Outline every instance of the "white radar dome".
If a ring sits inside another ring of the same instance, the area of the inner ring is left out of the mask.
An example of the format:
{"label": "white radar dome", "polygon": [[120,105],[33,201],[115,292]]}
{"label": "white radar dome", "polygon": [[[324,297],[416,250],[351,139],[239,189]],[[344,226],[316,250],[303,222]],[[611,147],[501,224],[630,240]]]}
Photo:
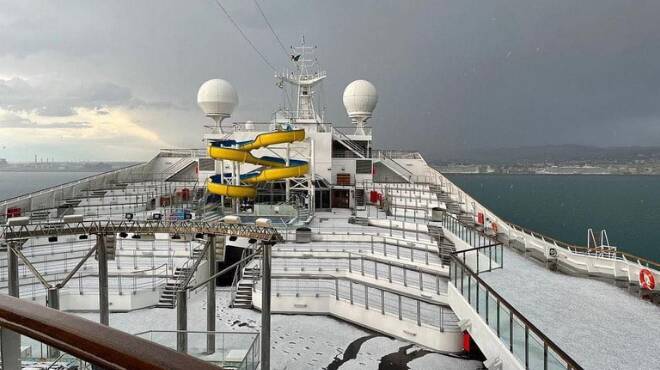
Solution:
{"label": "white radar dome", "polygon": [[350,83],[345,89],[343,95],[343,103],[349,116],[363,121],[371,117],[372,113],[376,106],[378,99],[377,91],[374,85],[368,81],[364,80],[357,80]]}
{"label": "white radar dome", "polygon": [[219,121],[231,115],[234,109],[238,104],[238,96],[232,85],[228,82],[222,79],[211,79],[202,84],[198,91],[197,100],[199,106],[207,116],[211,117]]}

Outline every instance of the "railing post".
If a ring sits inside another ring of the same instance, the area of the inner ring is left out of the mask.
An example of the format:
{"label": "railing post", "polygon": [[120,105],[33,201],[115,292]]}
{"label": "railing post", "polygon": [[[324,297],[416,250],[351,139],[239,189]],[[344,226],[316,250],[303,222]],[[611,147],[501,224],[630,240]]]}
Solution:
{"label": "railing post", "polygon": [[351,281],[349,281],[349,296],[350,304],[352,305],[354,303],[353,300],[353,282]]}
{"label": "railing post", "polygon": [[[20,357],[20,343],[21,339],[19,334],[5,328],[0,328],[0,335],[1,343],[0,348],[2,359],[2,370],[20,370],[22,367]],[[19,298],[19,285],[18,262],[18,257],[14,250],[14,242],[8,242],[7,249],[7,269],[8,295]]]}
{"label": "railing post", "polygon": [[[207,336],[207,353],[211,354],[215,352],[215,339],[216,321],[216,279],[212,278],[207,284],[207,330],[209,333]],[[209,235],[208,243],[211,243],[207,249],[207,259],[209,278],[213,277],[216,272],[216,235]]]}
{"label": "railing post", "polygon": [[[59,289],[55,287],[48,288],[47,297],[47,307],[54,309],[59,310]],[[48,359],[56,358],[60,355],[60,351],[56,348],[48,345],[47,349]]]}
{"label": "railing post", "polygon": [[177,332],[177,351],[183,353],[187,353],[187,291],[184,289],[176,291],[176,308],[177,314],[176,318]]}
{"label": "railing post", "polygon": [[385,291],[381,289],[380,292],[381,308],[381,312],[384,316],[385,312],[385,302],[384,293]]}
{"label": "railing post", "polygon": [[109,324],[109,304],[108,279],[107,252],[105,242],[105,235],[101,234],[97,234],[97,251],[96,249],[98,264],[99,292],[99,306],[100,324],[108,326]]}
{"label": "railing post", "polygon": [[270,341],[271,313],[271,254],[272,243],[263,242],[262,245],[262,252],[263,256],[262,261],[262,307],[261,318],[262,322],[261,339],[261,370],[270,370],[270,349],[271,345]]}

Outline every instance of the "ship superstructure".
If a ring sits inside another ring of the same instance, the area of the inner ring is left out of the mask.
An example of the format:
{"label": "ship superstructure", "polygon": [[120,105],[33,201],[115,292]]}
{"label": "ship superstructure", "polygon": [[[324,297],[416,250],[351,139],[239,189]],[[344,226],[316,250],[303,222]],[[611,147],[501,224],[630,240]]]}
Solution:
{"label": "ship superstructure", "polygon": [[[270,121],[228,122],[240,99],[229,81],[212,79],[200,87],[198,104],[213,121],[204,136],[205,148],[163,150],[148,163],[110,172],[8,200],[0,204],[5,225],[2,239],[7,256],[0,272],[2,288],[12,295],[65,311],[99,311],[105,325],[110,312],[160,312],[176,308],[176,330],[168,334],[149,330],[148,337],[226,367],[270,368],[270,357],[286,355],[262,351],[271,346],[270,319],[246,336],[240,349],[217,348],[215,282],[228,287],[227,305],[284,314],[326,315],[441,353],[477,352],[488,369],[528,369],[626,368],[633,364],[651,365],[657,355],[658,311],[656,277],[660,277],[657,263],[625,254],[610,246],[577,247],[556,241],[501,219],[430,166],[418,152],[383,150],[374,145],[370,123],[378,100],[374,84],[364,80],[353,81],[344,91],[343,102],[353,125],[341,126],[327,121],[316,90],[326,77],[313,56],[313,47],[302,45],[291,55],[296,69],[276,74],[276,85],[285,89],[286,101]],[[206,288],[206,303],[190,307],[207,311],[190,311],[186,302]],[[196,334],[188,330],[188,322],[206,317],[206,331]],[[625,286],[632,294],[616,286],[586,277],[595,277]],[[622,314],[616,323],[604,324],[601,319]],[[303,364],[289,363],[289,368],[308,368]],[[624,349],[633,344],[639,353]]]}

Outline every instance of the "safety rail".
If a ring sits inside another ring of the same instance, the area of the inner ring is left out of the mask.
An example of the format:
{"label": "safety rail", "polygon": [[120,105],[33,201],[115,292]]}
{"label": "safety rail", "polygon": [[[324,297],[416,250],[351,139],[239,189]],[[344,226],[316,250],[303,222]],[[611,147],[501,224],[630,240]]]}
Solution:
{"label": "safety rail", "polygon": [[554,245],[558,247],[562,247],[575,254],[607,258],[626,261],[635,262],[645,267],[660,271],[660,263],[619,250],[607,252],[613,256],[609,257],[604,256],[602,252],[597,248],[575,245],[561,241],[551,237],[523,227],[508,221],[504,221],[513,229],[526,234],[540,240]]}
{"label": "safety rail", "polygon": [[[108,275],[108,288],[110,292],[115,292],[121,295],[127,292],[134,294],[139,291],[156,290],[163,286],[171,275],[168,271],[167,263],[153,268],[128,272],[110,272]],[[91,294],[95,294],[99,292],[98,281],[98,273],[95,268],[90,267],[81,272],[77,273],[71,277],[72,282],[77,280],[77,283],[70,284],[64,287],[59,289],[62,294],[67,292],[82,295]],[[28,297],[33,298],[45,296],[48,291],[40,280],[26,270],[21,270],[19,273],[22,298]],[[44,275],[44,277],[48,283],[55,285],[67,277],[68,272],[61,272]],[[6,285],[0,285],[0,290],[4,291],[7,289]],[[1,282],[7,281],[3,278]]]}
{"label": "safety rail", "polygon": [[[344,135],[355,135],[357,127],[358,126],[334,126],[333,124],[332,129],[333,130]],[[369,127],[362,127],[364,134],[365,135],[369,136],[373,133],[373,128]],[[359,135],[359,136],[363,136],[364,135]]]}
{"label": "safety rail", "polygon": [[[587,255],[599,257],[597,251],[591,250],[585,246],[579,246],[564,242],[531,230],[504,219],[498,216],[493,212],[477,201],[453,183],[436,169],[431,167],[429,176],[433,184],[446,188],[448,193],[457,195],[475,213],[478,211],[483,213],[485,218],[488,218],[502,226],[501,232],[509,233],[512,230],[526,234],[540,241],[552,244],[558,247],[566,249],[571,253],[582,255]],[[615,259],[638,264],[655,270],[660,272],[660,262],[654,261],[641,257],[619,250],[617,250]]]}
{"label": "safety rail", "polygon": [[333,127],[331,131],[335,139],[336,139],[341,143],[346,146],[352,151],[359,156],[363,158],[367,158],[368,156],[367,149],[361,146],[356,143],[350,138],[347,135]]}
{"label": "safety rail", "polygon": [[[329,275],[320,275],[312,277],[281,276],[272,276],[272,293],[277,297],[284,297],[291,296],[299,298],[333,298],[337,301],[343,301],[355,305],[361,306],[366,310],[374,311],[403,320],[415,322],[417,326],[424,326],[437,329],[441,331],[456,332],[460,331],[458,320],[451,309],[435,301],[425,297],[386,289],[380,286],[360,281]],[[261,291],[260,282],[253,287],[255,291]]]}
{"label": "safety rail", "polygon": [[4,370],[17,370],[21,368],[20,354],[21,350],[20,335],[26,336],[62,351],[81,360],[107,370],[122,370],[126,369],[143,370],[186,370],[190,369],[207,370],[219,369],[216,366],[196,358],[172,350],[147,340],[74,315],[65,313],[7,295],[0,295],[0,327],[2,327],[2,364]]}
{"label": "safety rail", "polygon": [[374,149],[372,152],[374,157],[378,157],[380,155],[395,159],[424,159],[419,152],[415,151],[392,150]]}
{"label": "safety rail", "polygon": [[492,288],[479,277],[479,273],[475,271],[457,255],[468,251],[460,251],[452,254],[450,264],[450,281],[463,297],[510,351],[526,369],[552,369],[581,370],[581,366],[535,326]]}
{"label": "safety rail", "polygon": [[494,236],[486,234],[485,232],[463,222],[447,212],[442,212],[442,227],[448,230],[474,248],[490,245],[501,244]]}
{"label": "safety rail", "polygon": [[452,254],[458,257],[456,258],[462,259],[463,264],[469,266],[474,266],[473,271],[477,275],[483,272],[490,272],[494,270],[504,268],[503,255],[503,243],[497,243],[488,245],[457,251]]}
{"label": "safety rail", "polygon": [[370,236],[370,240],[348,243],[345,241],[337,241],[338,246],[333,246],[329,248],[327,245],[332,244],[332,240],[323,245],[317,244],[315,248],[305,247],[301,245],[297,245],[290,247],[285,244],[274,247],[272,251],[285,253],[289,252],[300,253],[334,253],[339,252],[348,253],[352,253],[358,256],[361,255],[383,256],[385,258],[395,258],[396,260],[407,261],[414,263],[423,263],[428,266],[434,261],[440,262],[437,245],[433,245],[425,243],[413,243],[399,239],[383,237],[378,237]]}
{"label": "safety rail", "polygon": [[[446,293],[446,287],[444,283],[447,278],[447,271],[428,267],[428,259],[426,265],[419,265],[412,263],[399,262],[384,260],[368,254],[358,254],[350,252],[329,252],[325,251],[305,252],[297,252],[277,251],[272,254],[272,271],[295,272],[310,274],[329,271],[354,273],[373,278],[375,280],[384,280],[391,284],[395,284],[440,294]],[[311,260],[320,260],[316,265]]]}
{"label": "safety rail", "polygon": [[[150,201],[154,201],[160,196],[168,196],[169,204],[160,209],[171,209],[175,207],[193,206],[199,185],[196,180],[169,182],[150,182],[144,181],[132,183],[130,187],[96,187],[88,189],[78,189],[76,195],[65,196],[57,189],[51,191],[58,192],[45,203],[40,203],[27,209],[23,209],[21,216],[30,216],[33,222],[48,222],[61,219],[63,215],[76,212],[88,218],[93,217],[109,217],[116,216],[121,219],[127,213],[139,213],[151,210]],[[187,200],[174,196],[176,190],[181,187],[192,187],[191,197]],[[0,208],[6,212],[0,215],[0,223],[8,217],[5,209]],[[35,192],[27,195],[27,199],[39,193]],[[137,190],[126,195],[126,189]],[[122,194],[108,193],[106,192],[122,191]]]}
{"label": "safety rail", "polygon": [[[185,334],[188,345],[185,353],[192,356],[204,358],[216,365],[228,368],[242,370],[255,370],[259,368],[260,360],[260,334],[257,332],[236,332],[177,330],[150,330],[134,334],[135,336],[146,339],[172,349],[176,349],[177,334]],[[213,356],[208,352],[207,339],[210,335],[214,340],[215,348],[212,348],[213,352]],[[236,352],[240,353],[240,357],[234,357]],[[212,359],[208,360],[210,356]]]}
{"label": "safety rail", "polygon": [[[389,167],[395,172],[409,182],[413,182],[414,178],[414,174],[409,170],[392,158],[387,151],[378,151],[373,153],[372,157],[375,158],[380,159],[385,165]],[[394,168],[390,167],[390,163]]]}
{"label": "safety rail", "polygon": [[160,149],[159,155],[165,157],[181,157],[202,158],[209,158],[207,149],[203,148],[191,148],[189,149]]}

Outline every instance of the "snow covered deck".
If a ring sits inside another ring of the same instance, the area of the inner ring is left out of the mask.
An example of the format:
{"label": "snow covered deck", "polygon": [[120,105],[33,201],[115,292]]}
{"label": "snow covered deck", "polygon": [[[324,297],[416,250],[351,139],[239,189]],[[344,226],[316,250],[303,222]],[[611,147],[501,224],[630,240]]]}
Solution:
{"label": "snow covered deck", "polygon": [[[481,369],[481,362],[458,355],[446,355],[429,351],[400,340],[377,334],[326,316],[288,315],[272,315],[272,340],[271,363],[272,368],[278,370],[300,370],[328,368],[355,369],[377,369],[381,363],[384,369],[402,369],[405,365],[414,370],[444,369],[455,370]],[[134,333],[155,329],[164,330],[176,330],[176,310],[160,308],[152,308],[126,313],[111,313],[110,318],[110,325],[115,328]],[[228,291],[219,290],[217,294],[217,330],[231,332],[255,332],[260,330],[260,312],[235,308],[229,308],[230,295]],[[205,330],[206,292],[202,289],[192,295],[188,304],[189,330]],[[98,313],[83,313],[79,315],[94,321],[98,321]],[[174,347],[175,336],[170,336],[171,343],[162,343]]]}
{"label": "snow covered deck", "polygon": [[660,307],[646,301],[611,283],[589,278],[577,277],[551,271],[536,261],[504,248],[504,268],[480,274],[481,278],[493,288],[545,334],[586,369],[657,369],[660,337]]}

